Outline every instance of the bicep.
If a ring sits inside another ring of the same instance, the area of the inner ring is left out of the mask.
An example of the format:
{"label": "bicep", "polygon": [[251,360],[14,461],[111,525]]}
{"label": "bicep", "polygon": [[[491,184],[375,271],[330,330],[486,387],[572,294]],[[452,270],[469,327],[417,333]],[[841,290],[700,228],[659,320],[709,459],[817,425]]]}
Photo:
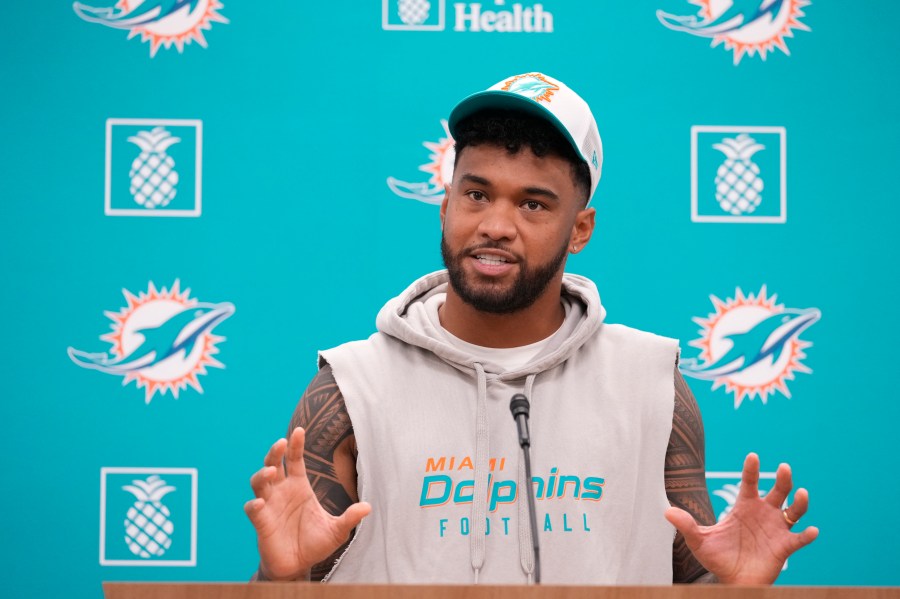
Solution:
{"label": "bicep", "polygon": [[[704,435],[702,419],[695,399],[681,374],[675,369],[675,395],[672,428],[665,463],[665,483],[666,491],[670,504],[690,513],[700,525],[711,525],[716,523],[706,485]],[[707,573],[687,547],[682,535],[678,532],[673,545],[673,568],[674,582],[690,582]]]}
{"label": "bicep", "polygon": [[[298,425],[305,430],[304,461],[312,489],[323,508],[332,515],[339,515],[358,500],[357,485],[355,437],[343,396],[335,380],[331,367],[326,364],[317,373],[299,402],[291,419],[288,436]],[[344,551],[346,543],[328,559],[314,567],[310,575],[313,580],[319,580],[330,571],[334,562]]]}
{"label": "bicep", "polygon": [[[304,457],[308,475],[313,488],[326,510],[335,515],[342,513],[351,503],[357,501],[355,457],[355,440],[351,421],[341,392],[335,380],[330,366],[326,364],[312,381],[298,404],[290,423],[288,436],[298,425],[306,430]],[[348,503],[342,499],[340,490],[352,501]]]}

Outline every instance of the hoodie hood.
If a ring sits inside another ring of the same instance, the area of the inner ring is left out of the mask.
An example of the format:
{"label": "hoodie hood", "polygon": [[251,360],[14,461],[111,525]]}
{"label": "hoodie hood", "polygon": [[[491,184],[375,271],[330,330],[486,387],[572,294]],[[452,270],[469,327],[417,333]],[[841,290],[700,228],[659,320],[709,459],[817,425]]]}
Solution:
{"label": "hoodie hood", "polygon": [[376,325],[378,331],[406,343],[429,351],[457,369],[475,375],[477,363],[485,372],[496,376],[501,380],[513,380],[548,370],[563,362],[583,345],[599,329],[606,315],[594,282],[582,276],[567,273],[563,275],[561,301],[567,304],[566,317],[562,325],[546,348],[526,365],[514,371],[506,372],[498,365],[466,353],[447,341],[443,332],[436,326],[437,320],[428,311],[427,300],[438,294],[446,294],[450,277],[445,269],[422,277],[414,282],[398,296],[386,303],[377,316]]}

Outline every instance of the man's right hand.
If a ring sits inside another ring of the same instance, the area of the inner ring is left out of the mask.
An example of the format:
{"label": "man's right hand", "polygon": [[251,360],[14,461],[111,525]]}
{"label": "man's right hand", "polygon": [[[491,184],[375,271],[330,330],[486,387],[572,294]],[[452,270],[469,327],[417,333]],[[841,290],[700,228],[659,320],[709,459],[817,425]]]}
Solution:
{"label": "man's right hand", "polygon": [[352,504],[341,516],[332,516],[321,506],[308,480],[303,455],[305,431],[298,426],[291,434],[289,440],[281,439],[272,446],[264,461],[265,466],[252,476],[250,482],[256,498],[247,502],[243,508],[257,531],[260,559],[260,574],[267,580],[292,580],[305,579],[314,565],[326,559],[348,539],[352,531],[371,510],[370,504],[363,502]]}

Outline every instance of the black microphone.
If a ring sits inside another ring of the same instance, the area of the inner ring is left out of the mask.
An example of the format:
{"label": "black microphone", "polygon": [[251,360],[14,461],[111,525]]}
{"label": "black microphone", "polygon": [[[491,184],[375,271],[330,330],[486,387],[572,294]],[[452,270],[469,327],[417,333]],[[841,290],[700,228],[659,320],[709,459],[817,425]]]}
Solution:
{"label": "black microphone", "polygon": [[522,447],[530,447],[530,439],[528,425],[528,421],[530,409],[530,404],[526,397],[522,394],[516,394],[511,398],[510,408],[518,429],[519,443]]}
{"label": "black microphone", "polygon": [[528,426],[530,407],[529,402],[525,395],[518,393],[511,398],[510,407],[513,417],[517,424],[519,443],[524,454],[528,504],[529,510],[531,535],[533,543],[534,563],[534,579],[536,584],[540,584],[540,562],[539,545],[533,481],[531,472],[530,453],[530,436]]}

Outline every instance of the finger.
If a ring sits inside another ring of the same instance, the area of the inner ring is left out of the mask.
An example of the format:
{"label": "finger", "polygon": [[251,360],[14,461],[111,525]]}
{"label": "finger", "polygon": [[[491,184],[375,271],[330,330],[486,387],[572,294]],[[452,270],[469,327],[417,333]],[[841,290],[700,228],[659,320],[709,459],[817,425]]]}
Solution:
{"label": "finger", "polygon": [[336,522],[337,528],[337,532],[340,536],[341,544],[351,534],[352,530],[358,526],[362,519],[371,513],[371,506],[366,502],[360,502],[349,506],[342,515],[338,517]]}
{"label": "finger", "polygon": [[786,515],[790,520],[795,522],[805,515],[808,509],[809,499],[807,489],[799,488],[794,495],[794,501],[785,511]]}
{"label": "finger", "polygon": [[780,508],[784,503],[793,486],[791,470],[789,464],[780,464],[776,472],[776,481],[774,486],[765,497],[765,501],[776,508]]}
{"label": "finger", "polygon": [[265,500],[260,498],[255,498],[255,499],[248,501],[244,504],[244,510],[254,527],[258,529],[262,526],[262,511],[265,505]]}
{"label": "finger", "polygon": [[285,465],[288,476],[306,476],[306,470],[303,456],[305,440],[305,432],[303,428],[298,426],[292,432],[288,441],[285,459]]}
{"label": "finger", "polygon": [[284,478],[284,465],[283,463],[284,455],[287,445],[287,439],[280,439],[272,445],[264,459],[265,466],[269,466],[276,467],[277,471],[276,476],[276,482]]}
{"label": "finger", "polygon": [[759,498],[758,486],[760,467],[760,463],[758,455],[754,453],[750,453],[746,457],[743,468],[739,494],[740,497],[751,498]]}
{"label": "finger", "polygon": [[254,492],[257,498],[268,499],[271,489],[271,482],[275,479],[277,468],[270,466],[266,466],[252,475],[250,481],[250,485]]}
{"label": "finger", "polygon": [[791,535],[791,553],[792,553],[805,546],[813,542],[818,537],[819,531],[818,527],[810,526],[800,533]]}
{"label": "finger", "polygon": [[691,514],[677,507],[671,507],[666,510],[664,515],[669,522],[683,535],[689,547],[694,547],[699,541],[699,535],[700,533],[699,526]]}

